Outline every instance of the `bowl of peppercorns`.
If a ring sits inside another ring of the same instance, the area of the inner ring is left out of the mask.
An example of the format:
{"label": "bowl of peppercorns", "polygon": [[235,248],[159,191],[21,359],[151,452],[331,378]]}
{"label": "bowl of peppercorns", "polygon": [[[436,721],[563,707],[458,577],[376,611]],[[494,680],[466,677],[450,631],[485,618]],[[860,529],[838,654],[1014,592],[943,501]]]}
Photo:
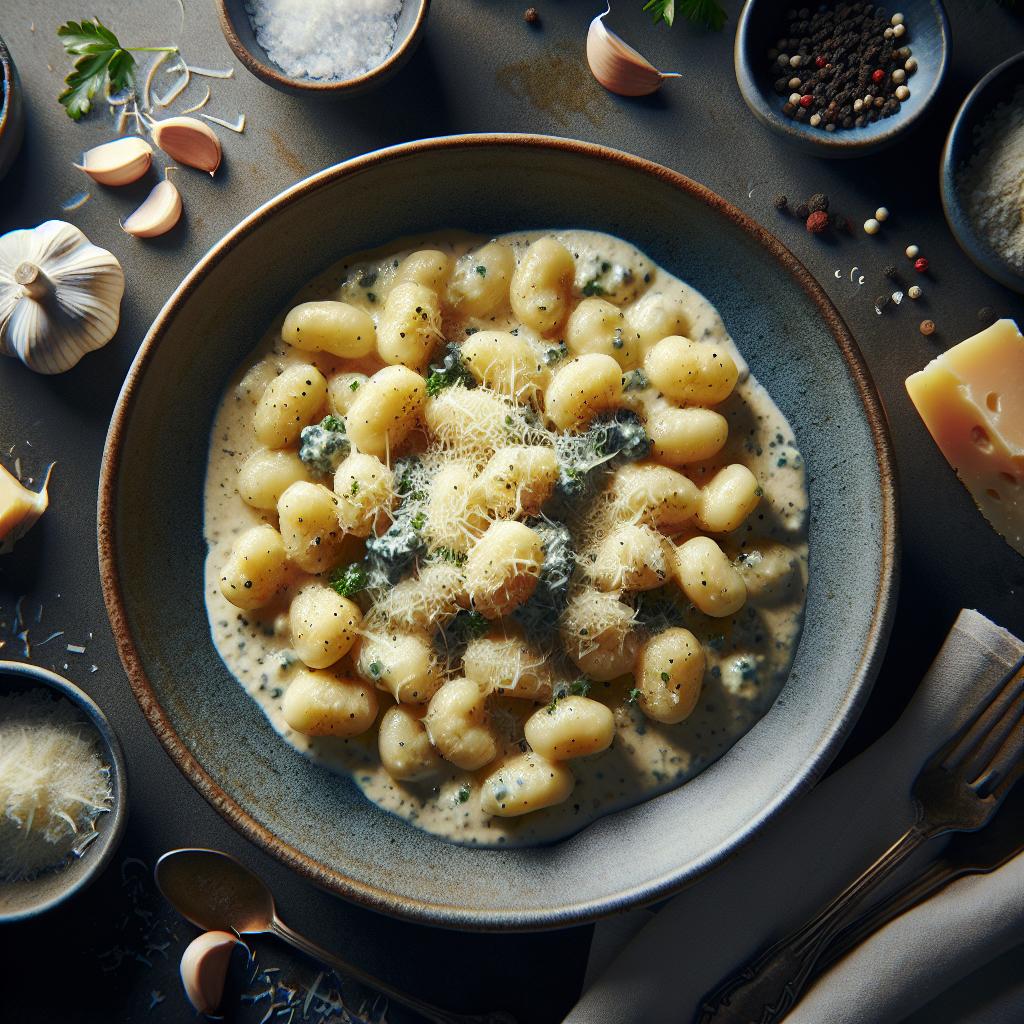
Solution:
{"label": "bowl of peppercorns", "polygon": [[772,0],[747,0],[738,21],[734,54],[736,78],[747,105],[761,122],[807,153],[828,157],[855,157],[888,145],[918,121],[939,89],[947,68],[951,44],[948,20],[940,0],[897,0],[898,10],[859,0],[826,3],[810,8],[785,8]]}

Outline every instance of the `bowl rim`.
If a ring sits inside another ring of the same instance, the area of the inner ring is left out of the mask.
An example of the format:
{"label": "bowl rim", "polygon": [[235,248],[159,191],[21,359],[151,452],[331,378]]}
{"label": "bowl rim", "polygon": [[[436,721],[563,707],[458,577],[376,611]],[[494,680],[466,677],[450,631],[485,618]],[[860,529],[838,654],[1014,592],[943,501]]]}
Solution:
{"label": "bowl rim", "polygon": [[2,69],[3,95],[0,104],[0,138],[2,138],[9,126],[12,119],[14,83],[14,64],[13,59],[2,37],[0,37],[0,69]]}
{"label": "bowl rim", "polygon": [[[862,354],[835,306],[805,267],[777,238],[723,198],[690,178],[654,162],[598,144],[550,136],[509,133],[487,133],[429,138],[380,149],[331,166],[293,185],[252,212],[218,241],[187,275],[157,315],[131,364],[112,416],[102,458],[98,496],[98,545],[102,591],[116,644],[134,694],[152,728],[175,764],[211,805],[246,838],[318,886],[364,907],[417,923],[472,931],[535,930],[573,926],[670,896],[730,856],[751,836],[761,831],[795,796],[811,788],[829,765],[863,708],[882,660],[895,612],[899,567],[899,544],[895,461],[883,407]],[[175,730],[159,702],[133,641],[117,570],[117,497],[121,448],[142,377],[179,307],[188,300],[207,271],[225,258],[237,245],[291,201],[380,164],[428,152],[498,146],[553,150],[608,161],[664,182],[700,201],[745,230],[787,269],[818,309],[837,344],[868,420],[880,479],[881,570],[875,592],[870,627],[843,702],[826,734],[808,755],[801,771],[737,833],[688,867],[606,897],[527,912],[510,907],[495,910],[477,910],[398,895],[324,865],[274,835],[225,792],[202,767]]]}
{"label": "bowl rim", "polygon": [[9,676],[28,680],[56,691],[83,712],[97,731],[110,759],[110,769],[115,785],[115,799],[110,811],[112,823],[107,831],[108,835],[103,847],[95,858],[90,858],[87,868],[74,883],[66,886],[55,896],[23,911],[7,913],[0,910],[0,925],[33,919],[59,905],[88,886],[104,870],[118,849],[126,826],[128,803],[127,772],[123,752],[116,734],[105,714],[96,702],[81,688],[66,678],[50,670],[25,662],[0,660],[0,677]]}
{"label": "bowl rim", "polygon": [[816,150],[821,155],[856,157],[891,143],[924,115],[941,89],[949,66],[952,38],[948,17],[942,0],[932,0],[941,39],[941,58],[933,84],[919,105],[904,117],[897,116],[886,120],[894,122],[884,130],[868,136],[845,138],[850,132],[811,132],[798,123],[788,121],[777,113],[766,100],[747,55],[749,21],[754,7],[764,0],[746,0],[738,17],[734,45],[734,72],[742,97],[750,110],[760,122],[794,145]]}
{"label": "bowl rim", "polygon": [[[974,230],[961,201],[956,181],[958,169],[953,162],[953,150],[973,107],[992,83],[1016,65],[1024,65],[1024,49],[994,67],[978,81],[963,100],[952,122],[943,147],[939,170],[940,194],[944,215],[950,230],[961,249],[977,267],[998,283],[1016,292],[1024,293],[1024,272],[1017,271],[981,240]],[[1024,68],[1020,75],[1020,84],[1024,86]]]}
{"label": "bowl rim", "polygon": [[334,96],[355,93],[381,81],[399,68],[411,54],[424,28],[431,0],[416,0],[419,6],[414,24],[401,42],[382,63],[359,75],[338,81],[321,81],[292,77],[268,60],[263,60],[242,41],[235,27],[234,20],[228,10],[228,0],[215,0],[220,27],[230,48],[246,69],[257,77],[284,90],[316,96]]}

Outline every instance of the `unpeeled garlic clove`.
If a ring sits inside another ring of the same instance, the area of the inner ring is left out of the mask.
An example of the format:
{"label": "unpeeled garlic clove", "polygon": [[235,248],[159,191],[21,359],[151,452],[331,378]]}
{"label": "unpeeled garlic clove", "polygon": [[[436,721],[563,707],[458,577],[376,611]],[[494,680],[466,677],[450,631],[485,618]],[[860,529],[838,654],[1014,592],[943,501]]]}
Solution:
{"label": "unpeeled garlic clove", "polygon": [[220,931],[210,931],[202,934],[192,941],[183,953],[180,966],[181,979],[187,996],[197,1012],[208,1015],[217,1013],[223,998],[231,957],[236,946],[241,945],[240,940],[232,934]]}
{"label": "unpeeled garlic clove", "polygon": [[48,469],[41,488],[36,492],[30,490],[4,468],[0,465],[0,554],[6,554],[13,550],[15,544],[38,520],[48,507],[48,487],[54,463]]}
{"label": "unpeeled garlic clove", "polygon": [[182,200],[179,192],[172,182],[165,180],[158,183],[135,212],[129,216],[122,226],[124,231],[134,236],[145,238],[159,236],[173,228],[180,218],[182,211]]}
{"label": "unpeeled garlic clove", "polygon": [[185,116],[179,116],[156,122],[151,129],[154,142],[177,162],[214,174],[221,162],[222,152],[220,141],[213,129],[198,119]]}
{"label": "unpeeled garlic clove", "polygon": [[151,165],[153,149],[144,139],[137,137],[124,137],[88,150],[83,154],[81,164],[75,164],[98,183],[111,186],[125,185],[137,180],[144,175]]}
{"label": "unpeeled garlic clove", "polygon": [[606,10],[592,20],[588,33],[587,44],[587,57],[592,73],[599,83],[611,92],[625,96],[641,96],[651,94],[659,89],[664,79],[683,77],[677,73],[662,73],[637,51],[604,25],[603,20],[611,11],[610,3]]}

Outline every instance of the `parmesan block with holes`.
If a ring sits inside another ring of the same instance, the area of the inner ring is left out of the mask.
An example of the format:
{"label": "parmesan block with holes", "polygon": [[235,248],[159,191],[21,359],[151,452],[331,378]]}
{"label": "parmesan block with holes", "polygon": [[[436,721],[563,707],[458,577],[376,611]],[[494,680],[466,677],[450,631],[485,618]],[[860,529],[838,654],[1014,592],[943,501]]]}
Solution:
{"label": "parmesan block with holes", "polygon": [[1024,340],[1014,320],[1003,319],[937,357],[925,368],[907,378],[906,385],[911,398],[930,433],[990,524],[1018,553],[1024,555]]}

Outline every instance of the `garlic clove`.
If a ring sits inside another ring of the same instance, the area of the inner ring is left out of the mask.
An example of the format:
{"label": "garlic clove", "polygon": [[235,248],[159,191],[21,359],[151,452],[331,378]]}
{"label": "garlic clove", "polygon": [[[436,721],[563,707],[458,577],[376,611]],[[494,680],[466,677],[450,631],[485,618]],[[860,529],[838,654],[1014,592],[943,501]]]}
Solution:
{"label": "garlic clove", "polygon": [[242,944],[235,935],[221,931],[210,931],[202,934],[192,941],[183,953],[180,966],[181,979],[188,999],[198,1013],[209,1015],[217,1013],[223,998],[231,957],[235,947]]}
{"label": "garlic clove", "polygon": [[84,171],[98,183],[111,186],[118,186],[128,184],[141,178],[150,167],[153,153],[152,147],[144,139],[137,137],[124,137],[88,150],[83,154],[81,164],[74,165]]}
{"label": "garlic clove", "polygon": [[180,218],[182,211],[182,200],[179,192],[172,182],[164,180],[154,187],[147,198],[134,213],[129,216],[122,226],[124,231],[136,237],[148,238],[161,235],[172,229]]}
{"label": "garlic clove", "polygon": [[178,162],[214,174],[221,162],[222,152],[220,141],[213,129],[198,119],[185,116],[179,116],[156,122],[152,127],[152,135],[155,143]]}
{"label": "garlic clove", "polygon": [[611,11],[610,2],[607,9],[592,20],[587,36],[587,57],[592,73],[599,83],[611,92],[625,96],[641,96],[651,94],[659,89],[664,79],[683,77],[677,73],[663,73],[656,68],[641,54],[604,25],[603,20]]}
{"label": "garlic clove", "polygon": [[48,507],[48,486],[54,463],[48,469],[41,488],[38,492],[31,491],[9,472],[0,465],[0,554],[6,554],[13,550],[15,544],[38,520]]}

